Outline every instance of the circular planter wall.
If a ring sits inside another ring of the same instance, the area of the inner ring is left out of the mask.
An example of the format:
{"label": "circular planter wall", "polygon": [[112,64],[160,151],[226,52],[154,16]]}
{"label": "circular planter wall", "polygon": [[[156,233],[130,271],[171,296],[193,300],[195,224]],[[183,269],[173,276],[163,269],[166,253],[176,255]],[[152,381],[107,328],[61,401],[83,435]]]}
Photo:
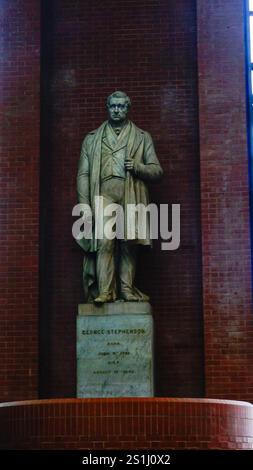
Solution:
{"label": "circular planter wall", "polygon": [[105,398],[101,399],[64,399],[40,400],[5,403],[0,404],[0,448],[5,449],[117,449],[240,449],[253,449],[253,407],[250,403],[225,400],[161,398]]}

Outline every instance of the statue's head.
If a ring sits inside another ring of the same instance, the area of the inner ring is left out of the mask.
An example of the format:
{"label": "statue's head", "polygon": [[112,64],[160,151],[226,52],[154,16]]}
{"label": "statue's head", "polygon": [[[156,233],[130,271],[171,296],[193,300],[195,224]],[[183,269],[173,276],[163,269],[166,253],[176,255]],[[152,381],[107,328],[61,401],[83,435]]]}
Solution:
{"label": "statue's head", "polygon": [[127,117],[127,114],[131,106],[131,101],[129,97],[123,92],[119,91],[117,91],[113,93],[107,98],[107,106],[109,118],[109,120],[115,124],[119,124],[125,121]]}

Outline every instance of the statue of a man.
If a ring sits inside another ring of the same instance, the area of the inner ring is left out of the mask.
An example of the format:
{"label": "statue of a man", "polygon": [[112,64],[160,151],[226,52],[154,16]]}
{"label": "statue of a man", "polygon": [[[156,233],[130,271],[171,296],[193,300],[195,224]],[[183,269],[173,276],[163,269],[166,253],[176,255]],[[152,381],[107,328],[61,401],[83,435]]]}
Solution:
{"label": "statue of a man", "polygon": [[[124,92],[118,91],[108,97],[107,101],[108,119],[97,129],[89,133],[83,141],[77,176],[77,188],[79,203],[89,204],[93,214],[95,210],[95,196],[102,196],[104,210],[108,204],[116,203],[120,205],[126,210],[128,204],[141,204],[148,206],[148,194],[146,182],[158,180],[162,176],[163,171],[157,158],[151,137],[148,133],[140,129],[126,117],[131,105],[130,99]],[[134,282],[136,266],[136,254],[137,244],[150,245],[150,227],[147,227],[146,237],[141,239],[137,236],[130,240],[126,236],[122,239],[93,238],[89,240],[82,240],[78,242],[85,251],[83,271],[83,278],[86,301],[94,301],[97,305],[121,299],[128,301],[147,301],[148,297],[134,286]],[[109,217],[104,217],[105,224]]]}

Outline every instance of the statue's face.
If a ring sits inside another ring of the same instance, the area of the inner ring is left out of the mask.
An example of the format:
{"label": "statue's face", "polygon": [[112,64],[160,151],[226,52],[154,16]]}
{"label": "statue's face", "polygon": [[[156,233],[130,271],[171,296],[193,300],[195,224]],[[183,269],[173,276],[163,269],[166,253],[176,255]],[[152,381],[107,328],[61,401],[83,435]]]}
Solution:
{"label": "statue's face", "polygon": [[113,97],[110,101],[108,108],[109,120],[115,123],[120,123],[124,121],[126,119],[128,111],[128,107],[127,102],[125,98],[120,98]]}

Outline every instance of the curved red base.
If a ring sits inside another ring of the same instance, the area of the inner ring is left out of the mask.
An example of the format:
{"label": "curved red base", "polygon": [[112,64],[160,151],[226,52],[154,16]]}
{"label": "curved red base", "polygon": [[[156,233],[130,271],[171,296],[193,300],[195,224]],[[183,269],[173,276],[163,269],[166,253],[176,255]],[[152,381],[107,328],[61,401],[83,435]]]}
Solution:
{"label": "curved red base", "polygon": [[225,400],[163,398],[104,398],[102,399],[63,399],[26,401],[0,404],[0,448],[5,449],[116,449],[239,449],[253,449],[253,407],[250,403]]}

